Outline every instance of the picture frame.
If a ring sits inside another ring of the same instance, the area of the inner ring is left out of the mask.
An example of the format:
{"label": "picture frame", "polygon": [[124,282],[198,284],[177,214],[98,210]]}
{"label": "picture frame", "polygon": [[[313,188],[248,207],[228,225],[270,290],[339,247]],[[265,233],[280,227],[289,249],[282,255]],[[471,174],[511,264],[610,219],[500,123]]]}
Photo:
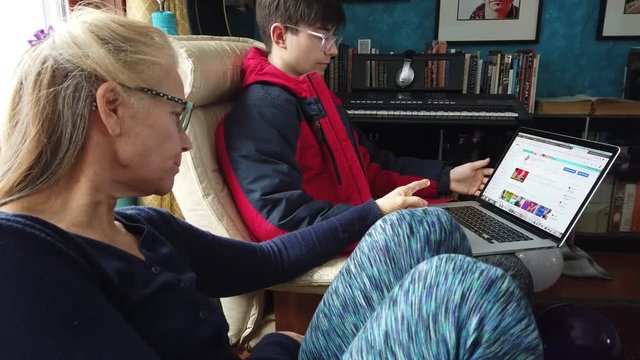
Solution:
{"label": "picture frame", "polygon": [[542,0],[505,0],[500,4],[489,4],[489,0],[436,0],[435,38],[450,43],[533,43],[538,42],[542,7]]}
{"label": "picture frame", "polygon": [[599,40],[604,40],[623,39],[628,40],[640,38],[640,0],[600,0],[600,8],[596,38]]}

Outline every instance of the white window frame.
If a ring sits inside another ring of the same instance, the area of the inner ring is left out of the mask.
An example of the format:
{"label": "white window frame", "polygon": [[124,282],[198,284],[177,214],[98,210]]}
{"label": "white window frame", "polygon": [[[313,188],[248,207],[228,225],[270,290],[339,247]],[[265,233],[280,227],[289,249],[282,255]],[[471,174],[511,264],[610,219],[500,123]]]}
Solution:
{"label": "white window frame", "polygon": [[23,53],[29,49],[28,40],[34,39],[33,34],[39,29],[46,29],[50,26],[55,28],[57,24],[66,21],[69,7],[67,0],[21,0],[12,2],[9,6],[10,12],[0,24],[0,31],[4,34],[11,34],[11,37],[3,38],[2,50],[4,59],[3,65],[0,69],[0,128],[5,120],[6,110],[12,83],[13,72]]}

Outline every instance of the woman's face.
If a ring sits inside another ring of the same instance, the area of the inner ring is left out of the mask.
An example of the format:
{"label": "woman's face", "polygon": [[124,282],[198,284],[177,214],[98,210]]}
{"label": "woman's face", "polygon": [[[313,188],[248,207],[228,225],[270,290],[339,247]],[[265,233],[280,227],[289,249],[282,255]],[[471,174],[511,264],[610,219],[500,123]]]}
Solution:
{"label": "woman's face", "polygon": [[[178,120],[185,106],[159,96],[155,96],[136,90],[131,91],[133,109],[131,119],[127,124],[125,139],[122,143],[124,149],[119,149],[121,154],[119,158],[121,167],[124,167],[124,181],[128,190],[140,195],[159,194],[167,194],[172,188],[175,176],[179,170],[182,152],[189,150],[192,145],[187,135],[178,129]],[[159,87],[152,89],[184,100],[183,84],[176,70],[163,72],[164,80]]]}

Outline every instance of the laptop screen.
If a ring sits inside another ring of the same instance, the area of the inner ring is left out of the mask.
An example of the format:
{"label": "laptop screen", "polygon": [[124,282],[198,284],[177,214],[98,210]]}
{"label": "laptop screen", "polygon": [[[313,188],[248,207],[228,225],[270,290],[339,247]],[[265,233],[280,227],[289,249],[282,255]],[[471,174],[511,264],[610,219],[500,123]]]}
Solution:
{"label": "laptop screen", "polygon": [[561,140],[568,137],[549,138],[542,132],[533,131],[517,133],[482,194],[481,199],[497,207],[558,238],[562,238],[593,192],[610,166],[618,151],[606,151],[607,147],[615,149],[612,145],[592,146],[590,142],[578,139],[573,140]]}

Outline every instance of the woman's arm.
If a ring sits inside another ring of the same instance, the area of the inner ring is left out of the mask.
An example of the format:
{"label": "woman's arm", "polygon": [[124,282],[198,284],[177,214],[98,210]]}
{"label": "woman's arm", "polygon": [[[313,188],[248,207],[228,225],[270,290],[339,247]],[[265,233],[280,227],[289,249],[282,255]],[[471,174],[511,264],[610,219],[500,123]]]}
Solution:
{"label": "woman's arm", "polygon": [[212,234],[194,227],[162,210],[142,207],[133,207],[121,210],[138,217],[167,239],[188,262],[198,277],[197,288],[212,297],[223,297],[235,295],[263,288],[289,280],[302,273],[329,260],[347,246],[359,240],[364,234],[382,215],[379,207],[373,200],[364,204],[315,225],[277,237],[267,242],[255,243],[224,238]]}

